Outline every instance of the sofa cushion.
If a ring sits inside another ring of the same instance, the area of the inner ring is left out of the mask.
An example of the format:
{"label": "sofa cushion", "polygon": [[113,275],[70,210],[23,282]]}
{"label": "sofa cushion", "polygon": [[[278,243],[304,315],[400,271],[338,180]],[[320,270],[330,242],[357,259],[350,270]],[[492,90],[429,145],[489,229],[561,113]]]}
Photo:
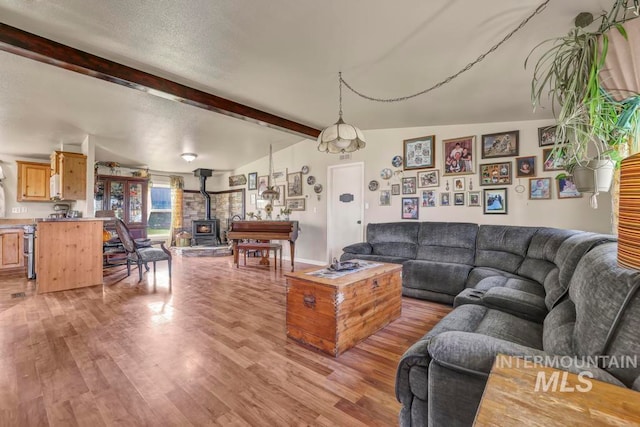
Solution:
{"label": "sofa cushion", "polygon": [[483,279],[493,277],[517,278],[521,278],[515,274],[510,273],[500,270],[492,268],[481,267],[477,267],[472,269],[467,280],[466,286],[475,288]]}
{"label": "sofa cushion", "polygon": [[341,262],[346,261],[357,259],[368,260],[366,261],[382,262],[398,264],[402,264],[410,259],[409,258],[378,255],[352,254],[354,253],[343,253],[340,259]]}
{"label": "sofa cushion", "polygon": [[420,223],[396,222],[392,223],[368,224],[367,229],[367,241],[372,247],[372,254],[377,255],[408,258],[415,259],[417,251],[417,240]]}
{"label": "sofa cushion", "polygon": [[416,259],[440,262],[474,265],[475,247],[478,227],[476,224],[466,223],[426,222],[421,222],[418,237],[418,250]]}
{"label": "sofa cushion", "polygon": [[411,243],[393,242],[389,242],[385,243],[376,243],[372,244],[372,254],[386,256],[401,257],[410,259],[414,259],[417,251],[417,245]]}
{"label": "sofa cushion", "polygon": [[[638,334],[640,330],[640,271],[619,267],[617,263],[617,243],[605,243],[589,251],[578,264],[570,284],[569,293],[570,300],[575,304],[576,320],[573,335],[573,348],[578,355],[606,355],[621,358],[640,354],[640,340]],[[640,373],[640,363],[634,366],[604,368],[621,380],[627,387],[631,386]],[[607,336],[611,336],[611,340],[607,346]]]}
{"label": "sofa cushion", "polygon": [[549,274],[544,283],[546,294],[545,300],[549,311],[558,303],[568,290],[571,279],[578,264],[585,254],[594,247],[604,243],[616,241],[615,236],[586,232],[581,232],[566,239],[561,245],[556,254],[554,261],[559,268],[558,273]]}
{"label": "sofa cushion", "polygon": [[552,355],[570,355],[575,354],[572,345],[572,336],[576,318],[575,309],[575,305],[569,299],[565,299],[562,303],[558,304],[546,317],[544,321],[543,336],[543,347],[544,351]]}
{"label": "sofa cushion", "polygon": [[492,225],[481,225],[479,229],[476,247],[475,265],[479,267],[489,267],[515,274],[523,261],[528,249],[530,242],[537,230],[535,227],[506,226]]}
{"label": "sofa cushion", "polygon": [[482,297],[482,302],[485,306],[499,310],[506,313],[512,314],[524,319],[542,323],[548,313],[543,297],[518,290],[505,287],[493,287],[486,292]]}
{"label": "sofa cushion", "polygon": [[479,281],[477,285],[473,288],[480,290],[487,291],[492,288],[498,287],[502,287],[527,293],[540,297],[544,297],[545,295],[544,288],[539,284],[533,281],[522,278],[501,276],[490,276]]}
{"label": "sofa cushion", "polygon": [[473,266],[461,264],[441,262],[435,262],[423,260],[410,260],[403,264],[403,287],[423,289],[448,294],[454,297],[465,288],[465,282]]}

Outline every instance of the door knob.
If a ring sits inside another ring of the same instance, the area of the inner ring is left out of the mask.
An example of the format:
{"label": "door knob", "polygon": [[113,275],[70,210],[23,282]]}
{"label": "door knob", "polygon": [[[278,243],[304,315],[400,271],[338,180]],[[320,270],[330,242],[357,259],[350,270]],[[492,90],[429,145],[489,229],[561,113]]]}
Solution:
{"label": "door knob", "polygon": [[361,220],[359,220],[358,219],[357,224],[361,224]]}

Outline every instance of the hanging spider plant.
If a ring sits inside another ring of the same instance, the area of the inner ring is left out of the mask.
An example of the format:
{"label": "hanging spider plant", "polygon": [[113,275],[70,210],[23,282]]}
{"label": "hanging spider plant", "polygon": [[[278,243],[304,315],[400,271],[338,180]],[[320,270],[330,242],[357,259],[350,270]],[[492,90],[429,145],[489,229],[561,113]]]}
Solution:
{"label": "hanging spider plant", "polygon": [[629,19],[629,4],[636,3],[631,0],[615,0],[612,10],[607,14],[602,14],[598,19],[597,29],[591,31],[585,26],[576,26],[565,36],[544,41],[535,47],[525,61],[525,68],[533,53],[538,51],[541,47],[551,45],[539,58],[535,64],[531,86],[531,99],[535,110],[547,94],[552,104],[552,110],[557,122],[555,156],[561,150],[566,157],[569,171],[573,165],[584,165],[590,158],[611,159],[617,166],[623,157],[620,153],[620,147],[626,147],[630,140],[637,143],[640,132],[640,116],[636,105],[616,101],[607,94],[602,85],[599,73],[603,68],[608,49],[608,31],[618,31],[627,39],[627,34],[622,24]]}

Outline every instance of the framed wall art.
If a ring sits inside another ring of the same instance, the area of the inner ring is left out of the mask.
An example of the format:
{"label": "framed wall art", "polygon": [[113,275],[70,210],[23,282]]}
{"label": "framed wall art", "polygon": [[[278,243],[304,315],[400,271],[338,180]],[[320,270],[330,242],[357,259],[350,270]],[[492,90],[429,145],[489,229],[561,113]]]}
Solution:
{"label": "framed wall art", "polygon": [[508,185],[512,184],[512,162],[503,162],[501,163],[492,163],[480,165],[480,186],[495,185]]}
{"label": "framed wall art", "polygon": [[450,193],[448,192],[442,192],[440,195],[440,206],[450,206]]}
{"label": "framed wall art", "polygon": [[552,178],[530,178],[529,181],[529,199],[534,200],[551,199],[551,182]]}
{"label": "framed wall art", "polygon": [[286,208],[287,208],[293,211],[304,211],[305,209],[305,200],[304,198],[300,198],[298,199],[286,199]]}
{"label": "framed wall art", "polygon": [[409,139],[403,141],[403,169],[405,170],[429,168],[435,167],[435,135]]}
{"label": "framed wall art", "polygon": [[234,186],[243,185],[247,184],[247,180],[246,176],[243,174],[241,175],[229,176],[228,180],[229,182],[229,186]]}
{"label": "framed wall art", "polygon": [[507,214],[507,188],[497,188],[495,189],[487,189],[483,190],[483,214]]}
{"label": "framed wall art", "polygon": [[292,197],[299,197],[303,195],[302,176],[302,172],[297,172],[293,173],[287,173],[287,181],[288,187],[287,198]]}
{"label": "framed wall art", "polygon": [[536,156],[530,156],[526,157],[516,157],[516,177],[521,178],[528,178],[536,176]]}
{"label": "framed wall art", "polygon": [[419,204],[418,197],[402,197],[401,210],[402,208],[401,215],[401,219],[411,219],[415,220],[419,219]]}
{"label": "framed wall art", "polygon": [[458,177],[460,178],[453,178],[453,190],[456,191],[464,191],[465,189],[465,179],[462,177]]}
{"label": "framed wall art", "polygon": [[400,195],[400,184],[392,184],[391,187],[391,194],[394,195]]}
{"label": "framed wall art", "polygon": [[565,177],[555,179],[557,180],[558,199],[574,198],[579,198],[583,196],[577,189],[574,180],[573,176],[563,176]]}
{"label": "framed wall art", "polygon": [[517,156],[519,152],[519,130],[483,135],[482,136],[482,158],[508,157],[513,156]]}
{"label": "framed wall art", "polygon": [[552,146],[556,144],[556,134],[557,126],[550,126],[542,127],[538,128],[538,132],[539,146],[541,147],[548,146]]}
{"label": "framed wall art", "polygon": [[258,196],[261,196],[264,191],[265,190],[266,190],[269,184],[269,177],[267,176],[259,176],[258,179],[257,184]]}
{"label": "framed wall art", "polygon": [[463,192],[455,192],[453,193],[454,199],[454,206],[464,206],[465,204],[465,193]]}
{"label": "framed wall art", "polygon": [[285,204],[285,185],[279,185],[275,187],[279,193],[279,197],[277,199],[273,200],[273,206],[284,206]]}
{"label": "framed wall art", "polygon": [[404,177],[406,178],[402,178],[402,194],[416,194],[417,190],[416,189],[416,177]]}
{"label": "framed wall art", "polygon": [[566,159],[566,149],[562,148],[549,148],[547,149],[543,149],[543,171],[552,171],[563,170],[565,165]]}
{"label": "framed wall art", "polygon": [[437,192],[433,190],[423,190],[422,193],[421,201],[422,207],[436,207],[437,205]]}
{"label": "framed wall art", "polygon": [[391,191],[389,190],[380,190],[379,199],[379,206],[391,206]]}
{"label": "framed wall art", "polygon": [[418,188],[435,187],[439,186],[439,170],[430,170],[428,171],[421,171],[417,173]]}
{"label": "framed wall art", "polygon": [[465,137],[443,140],[444,166],[444,170],[443,175],[449,175],[472,174],[475,172],[474,167],[475,162],[474,159],[475,154],[474,150],[475,144],[475,136],[468,136]]}
{"label": "framed wall art", "polygon": [[257,190],[257,172],[253,172],[248,174],[248,190]]}
{"label": "framed wall art", "polygon": [[256,195],[257,194],[253,193],[251,194],[250,195],[250,204],[252,205],[256,205]]}
{"label": "framed wall art", "polygon": [[479,190],[478,192],[469,192],[468,195],[468,206],[471,207],[477,207],[481,206],[481,201],[480,197],[481,197]]}

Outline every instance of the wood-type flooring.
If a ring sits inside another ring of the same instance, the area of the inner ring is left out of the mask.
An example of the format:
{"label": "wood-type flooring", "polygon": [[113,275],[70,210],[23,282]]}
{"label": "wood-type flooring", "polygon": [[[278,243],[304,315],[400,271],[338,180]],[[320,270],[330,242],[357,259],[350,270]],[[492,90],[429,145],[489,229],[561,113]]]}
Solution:
{"label": "wood-type flooring", "polygon": [[[0,317],[0,426],[178,426],[201,425],[230,426],[394,426],[400,406],[395,399],[394,384],[397,362],[404,351],[451,310],[446,306],[404,297],[402,317],[336,359],[303,347],[286,338],[285,313],[285,279],[282,272],[257,265],[258,259],[250,259],[247,267],[234,268],[231,257],[203,258],[175,256],[171,291],[168,285],[166,263],[159,263],[157,276],[147,272],[139,284],[135,269],[128,279],[124,267],[105,269],[105,285],[40,295],[30,292],[18,302],[4,305]],[[32,289],[26,280],[0,278],[0,288]],[[7,292],[0,292],[0,298],[6,298]],[[296,269],[307,267],[296,263]]]}

